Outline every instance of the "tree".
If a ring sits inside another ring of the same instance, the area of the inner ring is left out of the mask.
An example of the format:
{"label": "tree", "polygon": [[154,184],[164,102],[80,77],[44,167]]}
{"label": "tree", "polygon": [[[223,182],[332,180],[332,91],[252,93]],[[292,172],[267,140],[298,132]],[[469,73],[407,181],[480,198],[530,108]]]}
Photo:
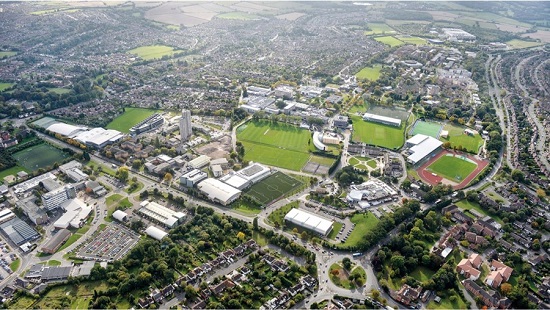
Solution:
{"label": "tree", "polygon": [[129,177],[129,171],[128,167],[124,166],[123,166],[119,168],[116,173],[116,177],[122,182],[127,182],[127,181]]}
{"label": "tree", "polygon": [[173,177],[174,176],[170,173],[168,172],[164,175],[164,179],[163,177],[164,181],[166,181],[168,183],[172,181]]}
{"label": "tree", "polygon": [[351,268],[351,264],[352,266],[351,260],[347,257],[345,257],[342,261],[343,266],[346,270],[350,270]]}
{"label": "tree", "polygon": [[512,285],[509,283],[503,283],[500,287],[501,293],[506,296],[508,296],[512,290]]}
{"label": "tree", "polygon": [[245,236],[245,235],[244,233],[239,231],[237,234],[237,238],[241,240],[244,240]]}
{"label": "tree", "polygon": [[188,284],[190,285],[185,286],[184,291],[186,295],[186,298],[190,299],[194,299],[197,295],[197,290],[193,287],[195,286]]}
{"label": "tree", "polygon": [[520,170],[516,169],[514,169],[511,175],[513,180],[520,182],[524,182],[525,181],[525,177],[524,173]]}
{"label": "tree", "polygon": [[545,193],[544,189],[540,188],[537,188],[536,193],[539,198],[544,198],[546,195],[546,191]]}
{"label": "tree", "polygon": [[255,217],[253,220],[253,228],[256,232],[258,229],[258,217]]}

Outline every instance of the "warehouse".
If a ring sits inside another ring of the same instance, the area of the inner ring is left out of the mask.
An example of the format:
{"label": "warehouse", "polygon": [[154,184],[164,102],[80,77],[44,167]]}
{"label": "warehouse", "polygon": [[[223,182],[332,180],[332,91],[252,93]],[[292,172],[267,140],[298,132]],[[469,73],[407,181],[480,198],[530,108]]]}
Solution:
{"label": "warehouse", "polygon": [[65,229],[61,229],[43,246],[41,250],[43,253],[54,254],[65,242],[72,234],[69,230]]}
{"label": "warehouse", "polygon": [[411,138],[406,141],[406,145],[409,147],[407,159],[408,162],[414,165],[416,165],[426,159],[437,153],[440,150],[443,143],[433,137],[420,134],[417,134]]}
{"label": "warehouse", "polygon": [[84,132],[88,129],[87,128],[82,126],[76,126],[58,122],[51,125],[46,128],[49,131],[67,137],[72,138],[83,132]]}
{"label": "warehouse", "polygon": [[10,239],[13,243],[19,246],[27,242],[35,240],[40,237],[39,233],[25,222],[18,218],[19,217],[15,217],[10,220],[4,223],[0,224],[0,229],[4,235]]}
{"label": "warehouse", "polygon": [[1,211],[0,212],[0,224],[4,223],[14,218],[15,218],[15,214],[9,209],[5,209]]}
{"label": "warehouse", "polygon": [[210,157],[205,155],[201,155],[188,162],[188,167],[190,167],[194,169],[200,169],[210,163]]}
{"label": "warehouse", "polygon": [[304,228],[323,236],[327,236],[333,228],[333,221],[331,221],[305,211],[299,209],[293,208],[286,214],[284,219],[286,221]]}
{"label": "warehouse", "polygon": [[363,116],[363,120],[368,121],[379,123],[392,126],[399,127],[401,126],[401,122],[403,122],[399,119],[393,118],[379,115],[367,113],[366,112]]}
{"label": "warehouse", "polygon": [[139,212],[149,218],[159,223],[164,225],[169,228],[171,228],[182,221],[185,216],[185,214],[181,212],[177,212],[167,208],[155,202],[143,201],[140,205],[141,207]]}
{"label": "warehouse", "polygon": [[151,237],[157,240],[161,240],[166,236],[169,234],[160,229],[154,226],[149,226],[145,231],[146,234]]}
{"label": "warehouse", "polygon": [[218,180],[212,178],[208,178],[198,184],[198,189],[212,201],[217,202],[223,205],[227,205],[239,198],[241,194],[241,191]]}
{"label": "warehouse", "polygon": [[124,134],[116,130],[110,129],[106,130],[98,127],[82,133],[78,134],[74,139],[92,148],[100,149],[106,146],[114,143],[122,139]]}

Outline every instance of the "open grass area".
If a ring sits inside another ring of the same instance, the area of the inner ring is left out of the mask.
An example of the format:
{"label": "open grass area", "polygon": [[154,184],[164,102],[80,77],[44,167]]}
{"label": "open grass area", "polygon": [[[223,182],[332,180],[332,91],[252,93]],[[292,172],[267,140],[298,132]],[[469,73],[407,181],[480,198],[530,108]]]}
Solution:
{"label": "open grass area", "polygon": [[394,47],[403,45],[406,44],[402,41],[391,36],[382,36],[384,37],[379,37],[373,38],[377,41],[390,46],[390,47]]}
{"label": "open grass area", "polygon": [[347,239],[347,240],[341,245],[345,247],[350,246],[354,246],[358,245],[362,238],[364,238],[365,234],[373,228],[379,221],[371,212],[367,212],[362,214],[356,214],[351,218],[351,222],[355,224],[355,226],[351,233]]}
{"label": "open grass area", "polygon": [[283,196],[297,188],[302,185],[302,182],[284,174],[285,173],[280,172],[276,172],[258,183],[254,184],[251,188],[246,191],[246,194],[252,197],[259,203],[263,205],[279,198]]}
{"label": "open grass area", "polygon": [[108,196],[105,201],[108,207],[109,207],[113,205],[121,200],[122,200],[123,196],[119,194],[115,194]]}
{"label": "open grass area", "polygon": [[292,209],[294,208],[298,208],[299,204],[299,202],[298,201],[294,201],[274,211],[270,214],[269,215],[267,219],[272,224],[278,225],[278,227],[283,227],[284,223],[284,218],[287,213]]}
{"label": "open grass area", "polygon": [[65,94],[70,92],[71,91],[70,89],[62,88],[48,88],[48,91],[52,92],[56,94]]}
{"label": "open grass area", "polygon": [[15,260],[10,264],[10,269],[14,272],[18,270],[20,266],[21,262],[20,258]]}
{"label": "open grass area", "polygon": [[447,154],[441,157],[429,166],[428,165],[427,170],[454,181],[459,183],[463,180],[475,170],[477,166],[476,164],[464,159],[459,156],[455,156]]}
{"label": "open grass area", "polygon": [[120,131],[124,133],[128,133],[131,127],[132,127],[155,113],[160,112],[160,110],[139,108],[134,108],[126,107],[124,113],[116,118],[112,121],[105,127],[108,129],[114,129]]}
{"label": "open grass area", "polygon": [[363,142],[372,145],[384,147],[391,149],[398,149],[404,144],[404,125],[397,127],[371,122],[364,121],[361,116],[355,115],[351,116],[353,123],[353,141],[358,142]]}
{"label": "open grass area", "polygon": [[[466,309],[468,308],[466,303],[458,293],[455,289],[445,291],[445,295],[441,296],[442,300],[438,303],[432,300],[428,304],[426,309]],[[455,301],[451,301],[450,298],[451,296],[455,296]]]}
{"label": "open grass area", "polygon": [[372,35],[390,33],[395,33],[395,30],[386,24],[384,23],[368,23],[367,26],[370,30],[366,31],[364,35]]}
{"label": "open grass area", "polygon": [[70,309],[78,310],[83,309],[81,310],[87,309],[91,301],[91,298],[76,298],[72,303],[70,307]]}
{"label": "open grass area", "polygon": [[26,169],[23,167],[16,165],[16,166],[0,171],[0,181],[1,181],[7,176],[11,175],[15,176],[19,171],[31,172],[27,169]]}
{"label": "open grass area", "polygon": [[233,209],[237,211],[239,213],[241,213],[248,216],[254,216],[258,214],[262,211],[262,208],[249,204],[243,202],[239,202]]}
{"label": "open grass area", "polygon": [[1,92],[13,86],[14,85],[16,84],[14,83],[0,83],[0,92]]}
{"label": "open grass area", "polygon": [[334,222],[332,231],[328,234],[327,238],[333,240],[335,239],[338,233],[341,229],[343,227],[343,223],[338,222]]}
{"label": "open grass area", "polygon": [[141,58],[145,60],[158,59],[162,58],[164,56],[172,56],[177,53],[182,52],[181,50],[176,50],[172,47],[161,45],[151,45],[149,46],[143,46],[127,51],[127,53],[134,54]]}
{"label": "open grass area", "polygon": [[91,167],[95,170],[101,167],[101,171],[112,176],[115,176],[117,172],[110,167],[97,162],[91,160],[86,163],[86,166]]}
{"label": "open grass area", "polygon": [[251,20],[258,19],[258,16],[241,12],[235,11],[237,12],[230,12],[222,13],[218,15],[216,15],[216,17],[224,19],[241,20]]}
{"label": "open grass area", "polygon": [[419,37],[407,36],[396,36],[397,39],[401,41],[409,44],[418,45],[424,45],[428,42],[424,39]]}
{"label": "open grass area", "polygon": [[421,282],[427,281],[427,280],[431,279],[435,273],[436,272],[423,266],[418,266],[414,271],[410,273],[410,276]]}
{"label": "open grass area", "polygon": [[27,309],[31,307],[37,300],[38,299],[34,297],[25,296],[18,298],[14,304],[10,303],[8,309]]}
{"label": "open grass area", "polygon": [[309,148],[311,137],[309,131],[289,124],[280,123],[265,121],[252,121],[240,126],[237,130],[237,139],[242,142],[245,149],[245,155],[243,159],[297,171],[301,169],[309,159]]}
{"label": "open grass area", "polygon": [[375,65],[371,67],[365,67],[360,70],[356,75],[357,79],[374,81],[378,80],[380,76],[380,72],[382,68],[382,65],[378,64]]}
{"label": "open grass area", "polygon": [[440,140],[444,142],[450,142],[452,147],[458,147],[465,148],[467,152],[473,153],[477,154],[479,149],[483,144],[483,140],[479,132],[472,136],[465,133],[464,130],[467,128],[457,126],[450,124],[446,124],[443,129],[449,132],[448,138],[441,138]]}
{"label": "open grass area", "polygon": [[349,281],[349,276],[353,274],[355,276],[359,276],[364,284],[366,281],[366,273],[364,269],[360,266],[356,265],[352,265],[351,270],[352,271],[344,270],[342,263],[335,263],[330,266],[329,273],[329,277],[332,282],[337,286],[347,289],[352,289],[356,287],[356,282]]}
{"label": "open grass area", "polygon": [[514,39],[509,41],[505,43],[515,49],[516,49],[528,48],[542,45],[545,43],[527,41],[516,39]]}
{"label": "open grass area", "polygon": [[465,199],[464,199],[460,201],[455,204],[460,208],[464,210],[468,210],[473,209],[475,210],[484,216],[492,216],[490,217],[502,225],[505,223],[497,216],[491,215],[477,203],[475,202],[471,202]]}
{"label": "open grass area", "polygon": [[19,165],[30,171],[38,170],[40,168],[44,168],[52,165],[56,162],[60,164],[66,158],[70,155],[48,144],[43,144],[35,145],[13,154],[12,156],[17,160],[18,165]]}
{"label": "open grass area", "polygon": [[442,126],[441,124],[432,122],[429,122],[417,120],[410,134],[413,136],[419,134],[430,136],[437,139],[439,136]]}
{"label": "open grass area", "polygon": [[47,263],[48,266],[60,266],[61,264],[61,262],[57,260],[49,260]]}
{"label": "open grass area", "polygon": [[317,163],[321,165],[328,166],[328,167],[332,166],[336,159],[327,157],[323,157],[314,155],[310,157],[309,162],[312,162]]}
{"label": "open grass area", "polygon": [[0,51],[0,59],[9,57],[17,55],[17,52],[11,51]]}

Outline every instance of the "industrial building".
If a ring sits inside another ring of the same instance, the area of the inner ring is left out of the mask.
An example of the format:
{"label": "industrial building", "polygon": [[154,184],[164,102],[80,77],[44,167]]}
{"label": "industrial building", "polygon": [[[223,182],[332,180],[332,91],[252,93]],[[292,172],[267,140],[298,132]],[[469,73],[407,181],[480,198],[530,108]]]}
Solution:
{"label": "industrial building", "polygon": [[284,220],[288,222],[306,229],[316,233],[323,236],[327,236],[333,228],[333,224],[334,222],[305,211],[295,208],[293,208],[285,215]]}
{"label": "industrial building", "polygon": [[188,162],[188,167],[195,169],[200,169],[204,167],[210,163],[210,157],[206,155],[201,155]]}
{"label": "industrial building", "polygon": [[124,134],[116,130],[110,129],[107,130],[99,127],[92,129],[88,131],[83,132],[74,137],[74,139],[86,145],[87,147],[95,149],[101,149],[108,145],[115,143],[119,141],[123,138]]}
{"label": "industrial building", "polygon": [[192,134],[192,128],[191,113],[189,110],[183,109],[182,112],[182,116],[179,120],[179,124],[180,136],[182,142],[186,142]]}
{"label": "industrial building", "polygon": [[399,127],[401,126],[401,119],[397,119],[395,118],[378,115],[374,114],[366,113],[363,116],[363,120],[372,122],[379,123],[392,126]]}
{"label": "industrial building", "polygon": [[120,210],[115,210],[117,211],[113,212],[112,217],[117,220],[121,222],[123,222],[127,221],[128,217],[128,215],[127,213]]}
{"label": "industrial building", "polygon": [[197,169],[193,169],[183,174],[180,178],[180,185],[188,187],[193,187],[196,185],[201,181],[207,178],[209,178],[208,177],[207,173]]}
{"label": "industrial building", "polygon": [[157,240],[161,240],[166,236],[169,234],[160,229],[154,226],[149,226],[145,231],[146,234],[151,237]]}
{"label": "industrial building", "polygon": [[8,238],[15,244],[19,246],[25,243],[38,239],[40,236],[38,232],[34,228],[30,227],[27,223],[15,216],[11,219],[1,224],[0,225],[0,229],[4,235]]}
{"label": "industrial building", "polygon": [[409,147],[408,152],[407,161],[412,164],[416,165],[426,159],[434,155],[440,150],[443,143],[439,140],[432,137],[420,134],[417,134],[411,138],[406,141],[406,146]]}
{"label": "industrial building", "polygon": [[209,178],[204,180],[198,184],[198,189],[210,200],[219,203],[223,205],[227,205],[239,198],[242,192],[239,190],[225,183],[213,178]]}
{"label": "industrial building", "polygon": [[54,254],[65,242],[72,234],[69,230],[65,229],[60,229],[41,249],[42,253]]}
{"label": "industrial building", "polygon": [[71,266],[64,266],[56,267],[46,266],[43,264],[36,264],[31,267],[25,275],[26,279],[32,280],[38,283],[43,282],[58,280],[63,280],[67,279],[70,275],[73,267]]}
{"label": "industrial building", "polygon": [[69,184],[64,187],[58,188],[53,191],[46,193],[42,195],[42,200],[44,208],[48,211],[51,211],[59,207],[64,202],[68,200],[76,197],[76,190],[73,186]]}
{"label": "industrial building", "polygon": [[442,30],[446,39],[450,41],[456,41],[460,40],[461,41],[472,41],[476,40],[476,36],[469,33],[461,29],[455,28],[442,28]]}
{"label": "industrial building", "polygon": [[130,134],[133,135],[137,135],[144,132],[157,128],[163,125],[164,121],[164,119],[160,114],[156,113],[142,121],[130,128]]}
{"label": "industrial building", "polygon": [[32,198],[24,200],[17,201],[17,206],[20,207],[24,214],[36,225],[40,225],[44,224],[48,222],[49,218],[47,214],[43,209],[36,205]]}
{"label": "industrial building", "polygon": [[180,223],[185,217],[185,213],[174,211],[163,206],[155,202],[146,201],[141,202],[139,212],[145,216],[169,228],[171,228]]}
{"label": "industrial building", "polygon": [[348,117],[346,116],[340,115],[338,115],[334,117],[334,126],[338,128],[346,128],[349,126]]}
{"label": "industrial building", "polygon": [[54,227],[60,229],[65,229],[70,226],[76,228],[80,228],[87,217],[88,217],[92,210],[92,207],[86,205],[85,203],[78,199],[71,199],[62,203],[61,206],[66,212],[54,223]]}
{"label": "industrial building", "polygon": [[14,213],[9,209],[5,209],[1,211],[0,212],[0,224],[4,223],[16,217]]}

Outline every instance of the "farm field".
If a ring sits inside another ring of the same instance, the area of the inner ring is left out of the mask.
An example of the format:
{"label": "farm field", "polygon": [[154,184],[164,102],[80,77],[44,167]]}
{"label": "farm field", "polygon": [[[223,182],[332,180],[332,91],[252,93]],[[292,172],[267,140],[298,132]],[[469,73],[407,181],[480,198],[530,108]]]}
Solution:
{"label": "farm field", "polygon": [[397,127],[364,121],[361,116],[351,115],[354,130],[353,135],[353,141],[358,142],[362,142],[377,146],[385,147],[391,149],[398,149],[404,144],[404,125]]}
{"label": "farm field", "polygon": [[467,152],[473,153],[477,154],[479,149],[483,145],[483,140],[480,134],[478,133],[473,136],[468,135],[463,132],[465,128],[457,126],[450,124],[446,124],[443,129],[449,132],[449,138],[441,138],[440,140],[444,142],[450,142],[452,147],[460,147],[465,148]]}
{"label": "farm field", "polygon": [[380,72],[382,68],[382,65],[377,64],[371,67],[365,67],[355,74],[358,79],[374,81],[378,80],[380,76]]}
{"label": "farm field", "polygon": [[354,246],[358,245],[367,232],[373,228],[379,221],[371,212],[360,214],[356,214],[351,218],[351,222],[355,224],[355,226],[351,233],[347,239],[347,240],[341,245],[345,247],[350,246]]}
{"label": "farm field", "polygon": [[450,156],[443,156],[426,168],[432,172],[444,177],[448,179],[459,183],[463,180],[476,169],[477,165],[476,164],[458,157]]}
{"label": "farm field", "polygon": [[127,51],[127,53],[134,54],[141,58],[145,60],[155,59],[159,59],[165,56],[172,56],[176,53],[181,52],[181,50],[175,50],[171,47],[162,45],[152,45],[150,46],[143,46]]}
{"label": "farm field", "polygon": [[243,20],[251,20],[258,19],[258,17],[254,15],[249,14],[242,12],[226,12],[228,13],[223,13],[216,16],[216,17],[224,19]]}
{"label": "farm field", "polygon": [[365,32],[365,35],[371,35],[380,34],[391,33],[395,33],[395,30],[386,24],[382,23],[368,23],[367,25],[370,30]]}
{"label": "farm field", "polygon": [[17,52],[7,51],[0,51],[0,59],[9,57],[17,55]]}
{"label": "farm field", "polygon": [[274,123],[266,121],[253,121],[240,126],[237,130],[237,139],[242,142],[245,149],[245,154],[244,159],[265,164],[298,171],[304,166],[309,159],[309,149],[308,142],[311,139],[309,130],[302,129],[288,124]]}
{"label": "farm field", "polygon": [[373,38],[377,41],[390,46],[390,47],[394,47],[404,45],[405,43],[394,37],[390,36],[382,36],[384,37],[379,37]]}
{"label": "farm field", "polygon": [[522,40],[514,39],[513,40],[506,42],[506,44],[515,49],[527,48],[532,47],[538,46],[543,44],[545,43],[535,42],[526,41]]}
{"label": "farm field", "polygon": [[430,136],[437,139],[439,136],[441,128],[441,124],[436,123],[417,120],[412,130],[411,135],[413,136],[417,134],[421,134],[425,135]]}
{"label": "farm field", "polygon": [[246,194],[254,198],[258,202],[263,205],[274,200],[279,198],[285,195],[301,185],[302,185],[302,182],[284,174],[281,172],[276,172],[260,182],[254,185],[248,190],[247,189]]}
{"label": "farm field", "polygon": [[160,110],[149,109],[139,108],[125,108],[125,112],[121,115],[116,118],[112,121],[105,127],[108,129],[112,129],[120,131],[124,133],[128,133],[131,127],[135,125],[155,113],[160,112]]}
{"label": "farm field", "polygon": [[13,86],[14,85],[16,84],[14,83],[0,83],[0,92],[1,92]]}
{"label": "farm field", "polygon": [[407,36],[396,36],[397,39],[406,43],[417,45],[423,45],[427,43],[428,42],[424,39],[419,37]]}
{"label": "farm field", "polygon": [[69,155],[54,147],[47,144],[40,144],[28,148],[13,154],[12,156],[16,159],[19,165],[30,171],[38,170],[40,168],[44,168],[52,165],[56,162],[60,164],[65,158],[69,157]]}

